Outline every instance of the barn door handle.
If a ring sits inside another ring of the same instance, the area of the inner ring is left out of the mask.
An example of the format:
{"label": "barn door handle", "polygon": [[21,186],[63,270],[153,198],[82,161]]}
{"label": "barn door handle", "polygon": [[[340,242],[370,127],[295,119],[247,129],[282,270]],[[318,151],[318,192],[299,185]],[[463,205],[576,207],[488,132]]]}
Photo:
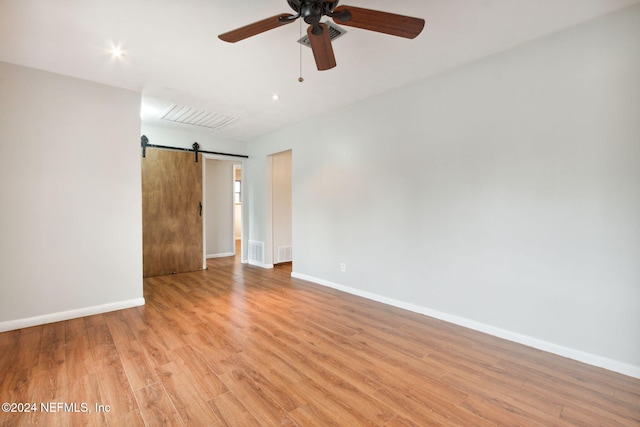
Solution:
{"label": "barn door handle", "polygon": [[199,216],[202,217],[202,213],[203,207],[201,200],[199,203]]}

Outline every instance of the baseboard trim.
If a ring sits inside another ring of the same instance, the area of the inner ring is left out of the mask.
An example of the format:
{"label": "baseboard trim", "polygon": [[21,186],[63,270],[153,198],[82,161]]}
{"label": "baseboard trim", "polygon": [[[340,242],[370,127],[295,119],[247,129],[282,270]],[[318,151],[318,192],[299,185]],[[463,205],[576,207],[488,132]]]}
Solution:
{"label": "baseboard trim", "polygon": [[273,269],[275,265],[271,264],[266,264],[250,260],[249,259],[248,264],[266,269]]}
{"label": "baseboard trim", "polygon": [[124,309],[145,305],[144,297],[136,299],[128,300],[95,306],[54,313],[38,316],[8,321],[0,322],[0,332],[2,332],[30,327],[67,320],[82,317],[109,312]]}
{"label": "baseboard trim", "polygon": [[214,258],[228,257],[235,256],[235,253],[231,252],[226,252],[228,253],[209,254],[205,255],[207,259]]}
{"label": "baseboard trim", "polygon": [[604,357],[584,352],[499,328],[459,316],[453,315],[410,303],[397,300],[372,293],[303,274],[292,272],[291,277],[307,281],[392,306],[431,317],[514,342],[574,360],[632,377],[640,379],[640,367],[628,364]]}

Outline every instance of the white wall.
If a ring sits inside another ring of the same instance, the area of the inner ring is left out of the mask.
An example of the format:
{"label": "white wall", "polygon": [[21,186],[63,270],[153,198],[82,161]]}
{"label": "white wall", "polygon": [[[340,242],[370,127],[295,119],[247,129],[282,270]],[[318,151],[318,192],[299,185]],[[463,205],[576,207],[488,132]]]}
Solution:
{"label": "white wall", "polygon": [[[640,7],[635,7],[449,72],[405,88],[250,142],[247,170],[251,206],[249,239],[265,241],[266,235],[264,175],[267,155],[293,148],[293,243],[296,251],[293,275],[429,314],[604,367],[640,377],[640,41]],[[346,272],[340,272],[340,263],[346,263]]]}
{"label": "white wall", "polygon": [[235,246],[234,223],[233,182],[233,163],[229,161],[224,161],[212,159],[206,159],[205,176],[205,221],[206,253],[207,257],[230,256],[234,254]]}
{"label": "white wall", "polygon": [[140,136],[140,94],[133,92],[0,62],[0,263],[0,331],[143,304],[142,277],[141,185],[139,140]]}

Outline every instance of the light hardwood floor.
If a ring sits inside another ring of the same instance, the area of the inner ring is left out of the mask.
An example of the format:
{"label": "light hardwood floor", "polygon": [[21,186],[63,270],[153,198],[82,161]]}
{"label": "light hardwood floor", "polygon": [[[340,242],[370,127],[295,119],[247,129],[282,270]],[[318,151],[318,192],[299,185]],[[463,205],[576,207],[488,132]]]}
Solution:
{"label": "light hardwood floor", "polygon": [[[0,334],[0,402],[37,403],[37,413],[0,413],[0,425],[227,426],[356,426],[360,425],[415,426],[443,425],[452,426],[640,426],[640,380],[599,369],[433,319],[290,278],[290,265],[270,270],[240,265],[234,258],[210,259],[207,271],[145,279],[146,306],[14,331]],[[96,404],[103,405],[103,411],[96,411]],[[48,407],[59,412],[42,412]]]}

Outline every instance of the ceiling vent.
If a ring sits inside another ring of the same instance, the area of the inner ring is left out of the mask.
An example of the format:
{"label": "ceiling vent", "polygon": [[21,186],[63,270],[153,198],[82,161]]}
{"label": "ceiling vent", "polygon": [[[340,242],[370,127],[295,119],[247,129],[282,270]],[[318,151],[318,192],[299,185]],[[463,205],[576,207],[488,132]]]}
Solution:
{"label": "ceiling vent", "polygon": [[[326,24],[329,30],[330,41],[332,41],[344,35],[347,31],[330,21],[327,21],[323,24]],[[306,35],[297,41],[304,46],[310,47],[310,43],[308,35]]]}
{"label": "ceiling vent", "polygon": [[189,125],[203,127],[211,129],[219,129],[231,123],[238,118],[220,114],[174,104],[160,117],[163,120]]}

